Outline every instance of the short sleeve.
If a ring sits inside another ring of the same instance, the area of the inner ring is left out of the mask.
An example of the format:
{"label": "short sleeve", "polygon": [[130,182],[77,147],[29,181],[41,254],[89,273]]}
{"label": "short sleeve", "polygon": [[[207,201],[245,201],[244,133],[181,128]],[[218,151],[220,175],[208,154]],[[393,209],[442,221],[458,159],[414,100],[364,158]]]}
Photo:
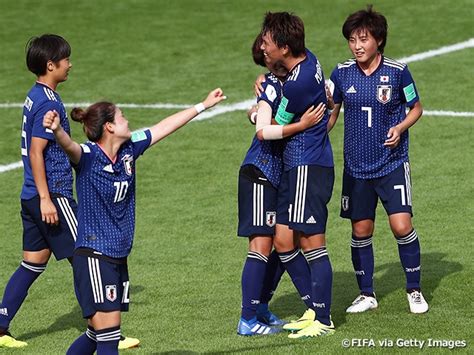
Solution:
{"label": "short sleeve", "polygon": [[261,101],[265,101],[266,102],[271,106],[273,106],[274,101],[278,98],[278,93],[273,83],[271,83],[268,80],[261,84],[264,90],[261,94],[257,99],[257,102]]}
{"label": "short sleeve", "polygon": [[52,130],[47,128],[43,127],[43,118],[46,113],[51,110],[56,110],[60,115],[63,111],[62,106],[56,101],[47,101],[41,105],[36,112],[34,116],[32,131],[32,136],[42,138],[47,140],[54,141],[55,139],[54,135]]}
{"label": "short sleeve", "polygon": [[415,83],[406,65],[401,74],[400,96],[403,102],[406,102],[407,107],[413,107],[414,104],[419,101],[419,96],[416,87]]}
{"label": "short sleeve", "polygon": [[141,130],[133,132],[132,135],[131,139],[133,150],[134,160],[138,159],[138,157],[144,153],[146,149],[148,149],[151,143],[151,133],[149,129],[145,129],[147,130]]}
{"label": "short sleeve", "polygon": [[79,173],[82,172],[82,173],[88,170],[89,170],[96,155],[96,149],[94,149],[94,144],[89,142],[81,144],[80,145],[82,152],[81,157],[78,163],[77,164],[73,164],[74,169]]}
{"label": "short sleeve", "polygon": [[304,92],[306,88],[302,85],[298,85],[296,82],[292,81],[284,84],[283,91],[283,96],[279,105],[275,119],[279,125],[284,125],[288,124],[293,121],[295,114],[300,113],[301,108],[307,108],[312,104],[311,100],[311,96]]}

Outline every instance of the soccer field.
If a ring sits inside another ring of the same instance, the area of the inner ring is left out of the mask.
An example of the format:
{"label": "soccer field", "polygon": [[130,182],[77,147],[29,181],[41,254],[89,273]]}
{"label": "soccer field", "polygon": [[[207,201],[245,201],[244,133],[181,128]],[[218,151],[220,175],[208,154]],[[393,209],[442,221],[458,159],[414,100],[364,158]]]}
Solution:
{"label": "soccer field", "polygon": [[[350,256],[351,223],[339,217],[342,164],[342,118],[330,134],[336,165],[336,180],[329,210],[327,245],[334,272],[332,317],[337,329],[333,336],[301,341],[289,339],[285,333],[264,337],[238,337],[236,328],[240,313],[240,275],[247,252],[247,240],[237,237],[237,173],[255,131],[248,123],[242,102],[253,99],[253,82],[262,69],[254,65],[249,51],[266,11],[293,11],[305,21],[307,47],[318,56],[327,79],[335,65],[351,56],[340,28],[348,14],[365,6],[367,1],[306,1],[142,0],[14,1],[0,0],[0,71],[0,125],[2,129],[0,149],[0,293],[21,261],[22,235],[19,198],[23,177],[22,169],[9,166],[20,161],[21,104],[35,79],[26,69],[24,48],[30,36],[53,32],[64,36],[72,46],[72,68],[68,80],[57,88],[65,104],[92,102],[105,99],[121,104],[133,130],[149,126],[185,105],[192,105],[202,100],[210,89],[221,87],[228,98],[219,111],[211,111],[148,151],[137,163],[137,210],[135,242],[129,261],[131,289],[130,311],[123,316],[122,333],[142,340],[140,348],[125,351],[131,354],[221,354],[230,353],[291,354],[359,352],[388,353],[440,353],[449,351],[449,347],[429,346],[428,339],[468,342],[458,353],[474,353],[473,285],[474,145],[474,24],[474,1],[374,1],[374,7],[388,18],[389,34],[385,54],[394,59],[405,58],[418,87],[425,114],[410,131],[410,154],[412,171],[414,218],[422,249],[422,287],[431,310],[425,315],[410,315],[404,289],[405,278],[383,208],[379,208],[374,237],[375,287],[380,308],[369,313],[348,315],[344,311],[358,293]],[[85,327],[73,288],[70,264],[51,260],[47,269],[30,290],[29,296],[10,327],[14,336],[29,343],[27,348],[10,353],[33,354],[63,354]],[[281,282],[270,308],[287,321],[299,317],[305,309],[287,274]],[[426,341],[422,349],[402,345],[397,339]],[[86,140],[78,123],[71,123],[75,140]],[[393,340],[394,346],[384,348],[379,342]],[[348,350],[341,345],[347,338],[352,346]],[[435,55],[429,51],[444,48]]]}

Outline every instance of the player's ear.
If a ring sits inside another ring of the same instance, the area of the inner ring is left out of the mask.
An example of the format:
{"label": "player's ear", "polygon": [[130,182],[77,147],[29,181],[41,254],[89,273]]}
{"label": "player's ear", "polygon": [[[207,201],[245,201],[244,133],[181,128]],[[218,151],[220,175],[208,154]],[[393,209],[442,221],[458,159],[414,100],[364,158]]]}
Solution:
{"label": "player's ear", "polygon": [[55,67],[55,65],[53,61],[49,60],[48,60],[46,65],[47,71],[52,72]]}
{"label": "player's ear", "polygon": [[104,130],[108,131],[108,132],[113,134],[114,132],[114,127],[113,122],[106,122],[104,125]]}

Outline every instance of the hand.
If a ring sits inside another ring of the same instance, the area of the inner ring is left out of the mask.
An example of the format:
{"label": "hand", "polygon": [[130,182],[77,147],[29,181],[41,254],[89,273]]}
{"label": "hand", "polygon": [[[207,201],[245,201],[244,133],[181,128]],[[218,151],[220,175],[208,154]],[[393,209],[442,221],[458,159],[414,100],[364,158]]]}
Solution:
{"label": "hand", "polygon": [[326,83],[325,88],[327,99],[327,106],[329,110],[333,110],[334,108],[334,102],[332,94],[331,95],[331,90],[327,84]]}
{"label": "hand", "polygon": [[44,115],[43,120],[43,127],[48,128],[54,131],[60,126],[60,117],[57,111],[53,110],[49,111]]}
{"label": "hand", "polygon": [[387,136],[388,139],[385,140],[384,145],[385,146],[390,148],[391,149],[397,147],[400,141],[400,137],[401,133],[399,127],[395,126],[389,129]]}
{"label": "hand", "polygon": [[[251,124],[255,125],[256,123],[256,114],[258,110],[258,105],[254,105],[247,111],[247,115],[249,120]],[[254,118],[252,121],[252,114],[254,114],[255,112]]]}
{"label": "hand", "polygon": [[265,76],[262,74],[260,74],[257,78],[254,84],[254,92],[256,97],[258,97],[262,94],[264,90],[262,84],[264,81],[265,83]]}
{"label": "hand", "polygon": [[55,206],[51,199],[49,197],[40,200],[40,209],[43,223],[54,225],[58,225],[59,221],[58,214]]}
{"label": "hand", "polygon": [[214,106],[223,100],[225,100],[227,97],[223,95],[223,93],[222,89],[218,88],[210,92],[207,97],[203,102],[204,107],[207,109]]}
{"label": "hand", "polygon": [[309,107],[307,111],[305,112],[301,118],[300,122],[307,128],[311,127],[315,125],[321,121],[324,116],[326,108],[326,104],[320,103],[316,108],[313,106]]}

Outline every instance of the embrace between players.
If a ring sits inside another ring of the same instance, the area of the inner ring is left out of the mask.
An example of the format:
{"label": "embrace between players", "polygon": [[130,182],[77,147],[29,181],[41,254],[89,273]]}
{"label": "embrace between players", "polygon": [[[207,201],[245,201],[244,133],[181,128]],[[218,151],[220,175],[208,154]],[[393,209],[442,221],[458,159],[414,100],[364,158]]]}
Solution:
{"label": "embrace between players", "polygon": [[[334,180],[333,156],[328,133],[335,124],[344,102],[344,169],[340,216],[351,220],[352,227],[351,250],[353,265],[360,292],[348,309],[348,313],[364,312],[378,307],[373,285],[374,259],[372,244],[376,206],[380,198],[388,215],[390,226],[397,242],[401,264],[406,276],[406,292],[411,313],[425,313],[429,309],[420,289],[420,243],[411,222],[412,206],[410,171],[408,156],[408,129],[422,116],[422,108],[414,82],[406,65],[383,55],[387,37],[386,18],[369,7],[365,10],[357,11],[347,18],[342,29],[353,57],[333,69],[327,88],[318,58],[305,47],[304,26],[300,18],[286,12],[266,14],[260,34],[256,38],[252,51],[255,63],[266,67],[271,71],[256,81],[257,107],[249,110],[249,120],[256,125],[256,134],[239,171],[239,220],[238,235],[248,237],[249,249],[242,273],[242,310],[236,333],[247,336],[266,335],[288,330],[290,338],[303,338],[327,335],[336,331],[331,316],[332,269],[326,244],[327,205],[331,197]],[[307,308],[299,320],[286,323],[269,310],[268,305],[285,269]]]}
{"label": "embrace between players", "polygon": [[[334,110],[329,113],[323,72],[316,56],[305,47],[303,22],[298,17],[288,13],[268,13],[253,47],[254,61],[270,70],[258,84],[258,109],[249,115],[256,124],[257,132],[239,173],[239,235],[249,237],[249,250],[242,275],[242,313],[237,332],[242,335],[267,335],[286,329],[292,331],[290,338],[313,337],[332,333],[335,329],[330,317],[332,282],[332,271],[325,240],[327,205],[331,197],[334,180],[334,164],[328,133],[336,121],[343,102],[345,106],[344,172],[341,216],[352,221],[352,260],[361,292],[347,312],[361,312],[378,307],[372,283],[374,267],[372,238],[377,200],[382,200],[399,247],[400,257],[407,279],[407,292],[411,313],[423,313],[429,309],[420,291],[420,249],[417,235],[411,224],[411,190],[408,156],[408,129],[421,115],[422,111],[415,85],[406,66],[382,55],[388,30],[385,18],[370,8],[350,15],[343,27],[343,33],[355,58],[338,65],[331,75],[330,87],[334,101]],[[45,269],[52,253],[59,259],[69,258],[73,267],[75,292],[89,327],[69,347],[67,354],[117,354],[119,349],[138,345],[138,339],[121,337],[121,311],[128,311],[129,287],[127,260],[133,242],[135,198],[135,161],[151,146],[186,124],[201,112],[225,99],[221,89],[212,90],[203,102],[164,119],[151,128],[131,133],[126,119],[119,108],[110,102],[98,102],[85,109],[74,109],[71,113],[72,119],[81,122],[89,141],[79,145],[71,139],[66,110],[56,89],[58,84],[66,80],[71,67],[69,43],[57,35],[43,35],[32,40],[28,45],[27,64],[38,80],[28,94],[23,108],[22,153],[24,168],[24,183],[21,196],[23,229],[23,260],[7,284],[0,308],[0,347],[25,347],[26,343],[15,339],[9,332],[10,323],[21,306],[32,284]],[[300,319],[286,324],[268,309],[268,304],[285,269],[288,273],[308,309]],[[76,170],[77,207],[72,194],[72,167]]]}

